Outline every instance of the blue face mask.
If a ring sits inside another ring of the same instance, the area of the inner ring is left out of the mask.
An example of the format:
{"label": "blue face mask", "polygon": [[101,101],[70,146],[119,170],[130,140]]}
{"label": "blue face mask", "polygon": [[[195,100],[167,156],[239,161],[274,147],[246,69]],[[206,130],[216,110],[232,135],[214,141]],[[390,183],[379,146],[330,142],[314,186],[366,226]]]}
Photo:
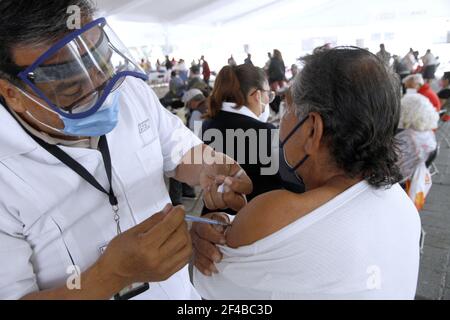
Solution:
{"label": "blue face mask", "polygon": [[71,119],[60,116],[65,126],[63,130],[64,134],[74,136],[99,137],[111,132],[118,124],[119,104],[120,91],[115,91],[110,94],[100,109],[92,115],[85,118],[77,119]]}
{"label": "blue face mask", "polygon": [[289,140],[301,127],[307,120],[310,117],[308,116],[298,123],[285,139],[284,141],[280,142],[279,153],[279,173],[285,189],[292,192],[297,193],[301,193],[305,192],[305,186],[302,178],[298,175],[297,171],[299,167],[303,165],[309,157],[309,155],[307,155],[294,166],[291,166],[288,162],[285,155],[285,151],[284,147]]}
{"label": "blue face mask", "polygon": [[[120,94],[120,89],[115,91],[111,92],[99,110],[93,114],[87,117],[79,119],[70,119],[63,116],[59,115],[64,124],[64,129],[56,129],[36,119],[31,113],[27,111],[27,114],[37,122],[44,126],[69,136],[84,137],[99,137],[111,132],[117,125],[120,106],[119,102]],[[30,95],[19,89],[21,92],[31,100],[40,105],[45,109],[54,112],[34,99]]]}

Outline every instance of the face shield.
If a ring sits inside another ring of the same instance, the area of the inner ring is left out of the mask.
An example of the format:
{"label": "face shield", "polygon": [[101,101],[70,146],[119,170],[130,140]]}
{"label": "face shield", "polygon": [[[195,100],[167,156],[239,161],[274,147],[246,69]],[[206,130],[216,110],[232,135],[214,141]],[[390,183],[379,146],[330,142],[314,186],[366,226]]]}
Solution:
{"label": "face shield", "polygon": [[51,109],[64,117],[71,119],[80,119],[88,117],[96,113],[103,104],[110,93],[117,89],[121,84],[126,76],[133,76],[145,80],[149,79],[134,60],[128,50],[107,24],[103,17],[88,24],[81,29],[70,34],[57,43],[40,57],[30,66],[17,75],[26,84],[25,91],[45,101]]}

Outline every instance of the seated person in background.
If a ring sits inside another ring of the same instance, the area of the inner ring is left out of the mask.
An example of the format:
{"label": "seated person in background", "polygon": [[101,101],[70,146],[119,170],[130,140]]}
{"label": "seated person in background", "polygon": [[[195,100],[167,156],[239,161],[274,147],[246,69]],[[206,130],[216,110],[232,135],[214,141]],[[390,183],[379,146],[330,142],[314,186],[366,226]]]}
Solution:
{"label": "seated person in background", "polygon": [[195,65],[190,68],[190,73],[187,88],[188,90],[195,89],[199,89],[206,97],[209,96],[209,87],[205,82],[202,77],[199,66]]}
{"label": "seated person in background", "polygon": [[184,93],[185,87],[185,85],[182,79],[178,76],[176,71],[172,71],[171,74],[171,78],[169,84],[169,91],[161,100],[162,105],[166,107],[172,105],[175,99],[176,100],[180,100],[182,97]]}
{"label": "seated person in background", "polygon": [[281,149],[284,156],[279,165],[289,167],[291,175],[305,182],[306,193],[296,194],[283,190],[270,192],[256,198],[239,212],[225,235],[228,246],[220,246],[224,258],[215,265],[211,261],[220,261],[219,252],[211,243],[220,243],[220,233],[211,227],[194,224],[191,232],[195,249],[194,284],[201,296],[207,299],[414,299],[418,280],[419,260],[420,218],[414,205],[398,184],[399,178],[394,134],[397,129],[400,114],[399,87],[398,81],[378,58],[369,52],[358,48],[336,48],[304,58],[305,68],[292,86],[293,104],[288,106],[280,126]]}
{"label": "seated person in background", "polygon": [[411,93],[415,94],[417,93],[422,95],[428,99],[432,104],[438,113],[441,108],[441,103],[437,95],[431,88],[429,84],[425,82],[421,74],[414,74],[406,77],[403,81],[407,90],[406,95]]}
{"label": "seated person in background", "polygon": [[420,94],[414,93],[408,93],[401,99],[401,109],[399,126],[400,130],[396,137],[399,141],[399,159],[398,163],[403,179],[409,178],[414,172],[419,164],[427,161],[431,153],[435,151],[437,147],[437,143],[435,134],[432,130],[436,130],[438,126],[439,116],[428,99]]}
{"label": "seated person in background", "polygon": [[398,165],[400,169],[400,172],[404,180],[410,178],[421,163],[426,163],[432,153],[436,151],[437,145],[436,136],[432,130],[424,131],[419,131],[412,129],[406,129],[399,132],[396,136],[399,142],[398,157],[399,155]]}
{"label": "seated person in background", "polygon": [[419,94],[410,93],[412,94],[406,94],[401,100],[401,107],[399,127],[401,129],[412,129],[418,131],[431,131],[437,129],[439,119],[439,115],[433,107],[429,100],[425,97]]}
{"label": "seated person in background", "polygon": [[203,118],[207,112],[207,104],[206,98],[203,94],[199,89],[191,89],[185,93],[182,100],[186,107],[188,111],[186,116],[187,124],[190,130],[197,134],[200,132],[195,132],[196,127],[196,123],[200,129],[203,122]]}
{"label": "seated person in background", "polygon": [[[204,142],[214,147],[216,151],[223,152],[238,162],[250,177],[254,186],[253,192],[246,197],[249,201],[260,194],[282,188],[277,166],[273,166],[272,155],[272,149],[273,131],[275,127],[267,122],[270,112],[269,104],[273,99],[274,93],[270,91],[269,85],[263,70],[252,65],[244,64],[236,67],[226,66],[218,73],[213,91],[208,101],[208,112],[202,129]],[[222,137],[220,143],[212,133],[219,131]],[[236,214],[236,212],[229,210],[228,214]],[[205,208],[204,213],[210,212]]]}

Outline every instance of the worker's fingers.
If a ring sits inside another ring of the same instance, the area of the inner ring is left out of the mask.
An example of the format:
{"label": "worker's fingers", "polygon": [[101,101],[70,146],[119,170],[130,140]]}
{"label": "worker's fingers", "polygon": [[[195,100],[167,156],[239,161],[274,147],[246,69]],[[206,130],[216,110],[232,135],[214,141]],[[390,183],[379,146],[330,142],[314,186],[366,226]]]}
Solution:
{"label": "worker's fingers", "polygon": [[209,268],[200,258],[195,252],[195,249],[194,251],[194,255],[193,264],[203,275],[207,276],[211,276],[212,274],[212,273]]}
{"label": "worker's fingers", "polygon": [[229,192],[224,194],[224,200],[228,208],[229,208],[237,212],[241,210],[247,203],[247,199],[246,199],[245,195],[233,193],[234,192]]}
{"label": "worker's fingers", "polygon": [[214,208],[209,209],[212,210],[222,210],[228,208],[228,207],[224,200],[224,194],[223,192],[219,192],[219,186],[215,184],[211,187],[210,192],[211,198],[214,204]]}
{"label": "worker's fingers", "polygon": [[219,249],[218,250],[217,246],[209,242],[199,238],[195,238],[193,242],[194,247],[197,254],[200,254],[207,258],[210,262],[214,262],[218,263],[222,260],[223,256]]}
{"label": "worker's fingers", "polygon": [[136,234],[140,234],[148,232],[150,230],[156,225],[161,222],[164,218],[173,208],[172,204],[167,204],[165,208],[162,211],[155,214],[141,223],[130,229],[130,232],[132,232]]}
{"label": "worker's fingers", "polygon": [[[226,239],[223,233],[220,232],[210,225],[209,224],[199,223],[192,223],[191,234],[194,241],[197,237],[208,242],[215,244],[225,245],[226,243]],[[211,216],[206,214],[205,218],[209,218]]]}
{"label": "worker's fingers", "polygon": [[187,227],[187,223],[182,223],[179,227],[166,241],[160,248],[160,253],[163,258],[169,257],[183,248],[189,243],[191,243],[191,238]]}
{"label": "worker's fingers", "polygon": [[204,196],[203,194],[204,199],[204,203],[206,207],[210,210],[214,210],[218,209],[214,201],[211,190],[216,186],[214,185],[208,187],[204,191]]}
{"label": "worker's fingers", "polygon": [[193,244],[189,243],[179,251],[175,254],[173,255],[172,259],[173,260],[168,262],[172,264],[172,268],[168,269],[170,270],[170,274],[174,274],[180,270],[188,264],[190,259],[192,256],[192,245]]}
{"label": "worker's fingers", "polygon": [[247,195],[251,193],[253,189],[253,184],[251,180],[246,173],[244,173],[239,177],[227,177],[224,179],[224,183],[227,188],[232,191],[239,194],[243,194]]}
{"label": "worker's fingers", "polygon": [[193,263],[196,268],[203,274],[207,276],[210,276],[215,273],[218,273],[218,271],[213,261],[212,261],[198,251],[197,251],[194,246],[194,258]]}
{"label": "worker's fingers", "polygon": [[143,240],[148,242],[148,244],[159,247],[179,228],[179,226],[185,222],[185,209],[181,206],[177,206],[170,211],[163,219],[163,220],[156,225],[149,231],[140,235]]}

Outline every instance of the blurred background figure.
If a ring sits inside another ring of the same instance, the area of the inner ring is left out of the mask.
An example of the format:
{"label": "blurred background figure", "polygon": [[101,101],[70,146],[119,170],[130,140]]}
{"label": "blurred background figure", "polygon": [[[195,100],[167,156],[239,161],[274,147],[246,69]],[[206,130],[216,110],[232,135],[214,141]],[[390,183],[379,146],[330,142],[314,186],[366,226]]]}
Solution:
{"label": "blurred background figure", "polygon": [[173,64],[170,60],[168,55],[166,55],[165,58],[165,66],[167,71],[168,71],[172,70],[173,66]]}
{"label": "blurred background figure", "polygon": [[186,83],[188,81],[188,77],[189,71],[183,59],[180,59],[177,65],[176,69],[181,80]]}
{"label": "blurred background figure", "polygon": [[211,71],[208,62],[206,61],[204,56],[202,56],[200,60],[202,64],[202,73],[204,82],[209,86],[210,77],[211,75]]}
{"label": "blurred background figure", "polygon": [[237,64],[233,56],[232,54],[228,60],[228,65],[233,67],[237,66]]}
{"label": "blurred background figure", "polygon": [[203,117],[206,115],[207,111],[206,96],[198,89],[191,89],[185,93],[182,99],[183,104],[184,103],[187,110],[186,118],[188,127],[194,132],[195,132],[196,125],[201,128],[201,124],[203,123]]}
{"label": "blurred background figure", "polygon": [[408,74],[411,74],[415,72],[418,66],[418,62],[415,56],[413,49],[411,48],[410,50],[405,56],[402,60],[402,62],[408,71]]}
{"label": "blurred background figure", "polygon": [[285,74],[286,70],[285,64],[283,60],[281,52],[279,50],[275,49],[272,56],[268,71],[268,77],[269,83],[271,90],[276,92],[282,88],[286,86],[286,78]]}
{"label": "blurred background figure", "polygon": [[435,79],[435,73],[438,65],[438,61],[436,57],[432,54],[430,49],[428,49],[426,53],[421,59],[423,63],[423,77],[428,83]]}
{"label": "blurred background figure", "polygon": [[246,64],[253,65],[252,58],[251,60],[252,56],[251,54],[248,54],[246,59],[244,60],[244,64]]}
{"label": "blurred background figure", "polygon": [[399,158],[398,164],[402,175],[404,179],[410,178],[419,165],[428,161],[432,153],[436,152],[437,146],[436,136],[434,132],[438,127],[439,116],[428,99],[420,94],[410,91],[401,99],[401,110],[399,132],[396,136],[400,143]]}
{"label": "blurred background figure", "polygon": [[206,96],[210,95],[209,94],[209,88],[207,84],[203,81],[202,76],[200,71],[200,67],[196,64],[190,68],[190,74],[189,76],[187,88],[188,90],[193,89],[199,89]]}
{"label": "blurred background figure", "polygon": [[383,61],[386,66],[390,66],[391,64],[391,53],[387,52],[384,44],[380,44],[380,51],[376,54],[378,58],[382,61]]}

